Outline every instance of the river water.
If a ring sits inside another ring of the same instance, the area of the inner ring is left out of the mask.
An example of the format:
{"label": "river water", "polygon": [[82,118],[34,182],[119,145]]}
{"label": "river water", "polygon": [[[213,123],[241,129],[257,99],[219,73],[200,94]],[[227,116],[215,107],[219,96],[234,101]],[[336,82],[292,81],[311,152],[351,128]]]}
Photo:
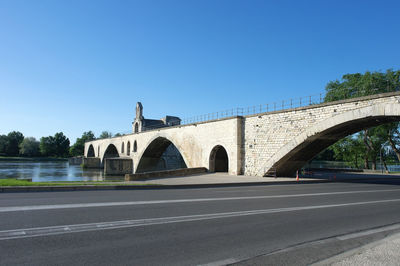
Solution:
{"label": "river water", "polygon": [[78,165],[71,165],[66,161],[40,161],[38,162],[34,161],[0,161],[0,179],[12,178],[21,179],[32,179],[33,182],[58,181],[98,181],[122,179],[124,177],[105,177],[102,169],[83,169]]}

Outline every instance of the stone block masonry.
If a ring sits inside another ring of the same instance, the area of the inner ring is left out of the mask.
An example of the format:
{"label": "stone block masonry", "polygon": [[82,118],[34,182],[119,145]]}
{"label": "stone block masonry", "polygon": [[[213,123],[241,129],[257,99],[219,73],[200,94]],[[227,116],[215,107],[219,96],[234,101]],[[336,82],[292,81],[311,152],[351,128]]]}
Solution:
{"label": "stone block masonry", "polygon": [[201,167],[213,170],[212,164],[215,160],[212,153],[219,147],[223,147],[227,154],[228,172],[235,175],[240,174],[255,176],[262,176],[273,170],[279,176],[290,176],[299,168],[325,148],[342,138],[366,128],[394,121],[400,121],[400,92],[393,92],[298,108],[247,116],[238,116],[192,124],[171,126],[107,139],[96,140],[85,143],[85,155],[87,155],[91,145],[95,153],[95,157],[100,158],[102,165],[107,156],[130,158],[133,163],[133,173],[135,173],[144,157],[149,163],[155,158],[159,158],[162,152],[167,148],[166,144],[171,143],[177,148],[188,168]]}
{"label": "stone block masonry", "polygon": [[129,174],[133,173],[133,164],[132,159],[128,158],[107,158],[106,160],[105,158],[104,169],[104,173],[107,175],[122,175]]}

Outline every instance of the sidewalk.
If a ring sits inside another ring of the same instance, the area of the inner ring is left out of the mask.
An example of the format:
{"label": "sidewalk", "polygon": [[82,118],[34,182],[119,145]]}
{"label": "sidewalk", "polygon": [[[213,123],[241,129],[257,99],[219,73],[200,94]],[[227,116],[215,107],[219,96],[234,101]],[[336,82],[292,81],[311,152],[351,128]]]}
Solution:
{"label": "sidewalk", "polygon": [[346,252],[333,257],[319,263],[317,265],[347,266],[360,265],[369,265],[373,266],[378,265],[400,265],[400,233],[398,233],[378,241],[368,244],[357,249]]}
{"label": "sidewalk", "polygon": [[[278,178],[270,177],[247,176],[241,175],[230,175],[226,173],[204,173],[206,174],[201,174],[179,177],[158,178],[143,180],[130,181],[124,183],[131,184],[148,184],[171,185],[189,185],[212,184],[234,184],[257,183],[285,182],[295,182],[297,178],[283,177],[276,177]],[[321,179],[307,178],[301,178],[300,181],[317,181]]]}

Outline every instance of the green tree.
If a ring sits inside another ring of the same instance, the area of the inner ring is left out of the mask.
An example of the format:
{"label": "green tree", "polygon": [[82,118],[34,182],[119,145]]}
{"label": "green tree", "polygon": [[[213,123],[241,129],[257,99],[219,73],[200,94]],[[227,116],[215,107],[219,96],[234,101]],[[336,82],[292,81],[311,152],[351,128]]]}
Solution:
{"label": "green tree", "polygon": [[99,139],[110,138],[112,137],[112,133],[108,131],[104,131],[100,134]]}
{"label": "green tree", "polygon": [[[382,146],[388,141],[400,160],[400,150],[399,123],[391,123],[386,125],[366,129],[343,141],[336,143],[332,147],[335,153],[335,158],[340,158],[339,154],[342,153],[341,159],[348,162],[353,165],[360,163],[360,153],[362,153],[362,159],[364,162],[364,168],[369,168],[370,162],[372,169],[376,169],[377,162]],[[329,82],[326,87],[326,91],[325,102],[369,95],[379,93],[396,91],[400,91],[400,71],[394,71],[390,69],[385,72],[370,72],[368,71],[363,74],[359,73],[343,75],[342,80],[338,80]]]}
{"label": "green tree", "polygon": [[39,149],[40,147],[40,153],[44,156],[55,156],[56,152],[56,150],[55,141],[53,136],[50,136],[46,137],[42,137],[40,140]]}
{"label": "green tree", "polygon": [[24,156],[37,156],[40,154],[39,147],[39,141],[38,141],[33,137],[27,137],[21,142],[20,147],[20,154]]}
{"label": "green tree", "polygon": [[61,132],[57,132],[54,136],[42,137],[40,140],[40,146],[39,144],[41,154],[44,156],[67,157],[69,153],[69,146],[70,142],[68,138]]}
{"label": "green tree", "polygon": [[346,162],[350,166],[354,168],[360,168],[361,164],[363,160],[363,156],[365,153],[365,147],[362,143],[360,138],[356,135],[353,136],[349,136],[337,142],[329,148],[333,150],[335,159],[337,160]]}
{"label": "green tree", "polygon": [[0,155],[6,155],[7,137],[6,135],[0,135]]}
{"label": "green tree", "polygon": [[23,134],[20,132],[16,131],[12,131],[7,135],[6,150],[6,155],[11,156],[15,156],[19,155],[19,146],[23,140],[24,138]]}
{"label": "green tree", "polygon": [[77,138],[76,142],[71,146],[70,151],[70,155],[72,156],[76,156],[83,155],[84,153],[84,146],[85,142],[90,141],[95,139],[95,136],[93,132],[92,131],[88,131],[83,133],[81,138]]}
{"label": "green tree", "polygon": [[363,74],[359,73],[351,74],[346,74],[342,76],[342,80],[340,82],[339,80],[331,81],[326,85],[326,95],[324,99],[326,102],[345,99],[364,96],[374,94],[386,92],[396,91],[400,91],[400,70],[396,71],[389,69],[385,73],[379,72],[370,72],[368,71]]}
{"label": "green tree", "polygon": [[67,157],[69,153],[69,148],[70,142],[68,138],[61,132],[59,132],[54,135],[55,152],[55,156],[60,157]]}

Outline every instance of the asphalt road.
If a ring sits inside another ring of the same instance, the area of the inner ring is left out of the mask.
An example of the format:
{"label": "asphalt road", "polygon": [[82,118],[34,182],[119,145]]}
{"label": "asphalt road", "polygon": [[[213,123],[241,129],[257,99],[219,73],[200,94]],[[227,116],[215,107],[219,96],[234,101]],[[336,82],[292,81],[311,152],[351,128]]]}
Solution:
{"label": "asphalt road", "polygon": [[112,191],[21,193],[0,193],[0,265],[197,265],[201,264],[220,265],[233,263],[259,265],[308,264],[318,261],[400,230],[400,181],[369,182],[274,185],[218,188]]}

